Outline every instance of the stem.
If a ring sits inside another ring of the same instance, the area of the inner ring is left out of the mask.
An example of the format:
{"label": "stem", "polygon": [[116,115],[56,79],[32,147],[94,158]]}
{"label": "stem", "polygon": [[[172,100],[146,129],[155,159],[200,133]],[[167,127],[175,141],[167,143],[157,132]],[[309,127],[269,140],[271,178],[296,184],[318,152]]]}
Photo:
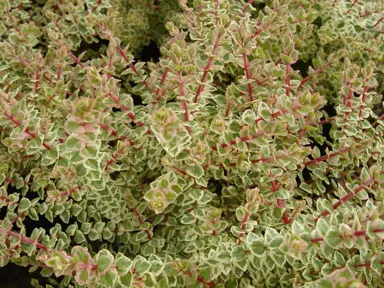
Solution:
{"label": "stem", "polygon": [[[273,177],[272,173],[270,170],[269,176],[274,179],[271,182],[272,188],[272,192],[275,194],[279,189],[279,188],[276,183],[276,181]],[[291,221],[288,217],[285,211],[283,211],[282,220],[285,225],[286,225],[291,223]],[[277,199],[277,206],[282,209],[284,208],[284,201],[281,199]]]}
{"label": "stem", "polygon": [[[333,204],[332,208],[335,210],[336,209],[342,205],[344,203],[353,198],[360,192],[366,188],[366,186],[367,186],[375,182],[375,180],[374,178],[370,178],[370,179],[366,181],[359,186],[353,191],[350,192],[339,200],[337,203]],[[316,222],[317,222],[319,218],[327,216],[330,214],[330,211],[326,210],[320,214],[320,215],[313,220]]]}
{"label": "stem", "polygon": [[[22,123],[14,118],[14,117],[10,115],[6,112],[4,112],[4,114],[7,118],[7,119],[11,121],[18,127],[22,125]],[[33,138],[36,138],[36,134],[30,131],[28,127],[23,131]],[[43,148],[44,146],[47,150],[51,150],[52,147],[44,142],[43,143]]]}
{"label": "stem", "polygon": [[67,191],[63,192],[59,194],[59,198],[71,195],[72,194],[78,189],[80,190],[82,188],[79,186],[76,187],[71,189]]}
{"label": "stem", "polygon": [[[243,219],[241,223],[240,229],[244,231],[246,227],[246,225],[249,220],[250,214],[246,212]],[[246,233],[244,232],[243,232],[239,234],[238,241],[238,246],[241,242],[240,238]],[[247,210],[249,209],[252,204],[252,202],[248,202],[245,208]]]}
{"label": "stem", "polygon": [[84,64],[78,59],[80,58],[78,58],[71,52],[69,52],[69,55],[75,63],[79,64],[82,69],[84,66]]}
{"label": "stem", "polygon": [[[213,63],[213,56],[210,56],[208,62],[204,68],[203,76],[202,77],[200,81],[202,83],[204,83],[208,74],[209,70],[210,70]],[[197,103],[198,99],[200,95],[203,91],[205,87],[203,84],[200,84],[197,91],[195,96],[194,103]],[[219,34],[215,43],[212,50],[211,54],[213,55],[215,54],[217,49],[219,46],[219,41],[223,34]]]}
{"label": "stem", "polygon": [[[145,125],[143,122],[139,121],[137,121],[135,122],[135,114],[131,111],[124,105],[120,104],[120,98],[116,96],[111,92],[108,92],[107,95],[113,100],[115,104],[119,105],[120,108],[125,112],[127,112],[127,114],[130,119],[140,127],[146,126]],[[148,134],[151,134],[151,130],[148,129]]]}
{"label": "stem", "polygon": [[219,16],[218,11],[219,5],[218,0],[215,0],[215,13],[216,21],[216,25],[218,25],[219,20]]}
{"label": "stem", "polygon": [[324,69],[330,65],[332,63],[326,63],[326,64],[315,71],[313,75],[310,75],[305,78],[302,80],[301,81],[299,87],[300,87],[308,81],[309,81],[311,77],[316,75],[324,71]]}
{"label": "stem", "polygon": [[98,0],[97,5],[92,8],[92,11],[94,11],[99,7],[102,2],[102,0]]}
{"label": "stem", "polygon": [[[250,78],[249,66],[248,57],[244,52],[243,56],[244,70],[245,70],[246,78],[249,81],[251,77]],[[253,102],[254,100],[252,93],[253,88],[251,83],[247,83],[248,90],[249,96],[250,101]]]}
{"label": "stem", "polygon": [[[124,59],[128,64],[129,62],[129,66],[138,77],[141,77],[140,73],[137,70],[133,63],[130,63],[130,62],[125,53],[120,47],[117,47],[117,49],[119,53]],[[144,78],[143,83],[148,89],[149,86],[145,79]]]}
{"label": "stem", "polygon": [[57,80],[59,80],[61,76],[61,73],[62,69],[61,71],[62,67],[60,66],[58,67],[57,76]]}
{"label": "stem", "polygon": [[119,151],[118,151],[112,155],[112,157],[107,163],[104,169],[104,171],[108,170],[109,166],[114,162],[116,162],[117,158],[119,155]]}
{"label": "stem", "polygon": [[36,69],[36,75],[35,79],[36,83],[35,81],[34,93],[37,93],[39,88],[39,75],[40,69],[38,66]]}
{"label": "stem", "polygon": [[[183,82],[182,78],[182,74],[179,70],[178,74],[179,88],[180,92],[180,96],[184,98],[185,96],[184,82]],[[187,103],[185,99],[182,99],[181,102],[182,109],[184,110],[184,120],[185,122],[189,122],[189,118],[188,111]],[[186,128],[189,134],[190,136],[191,134],[191,130],[189,126],[186,127]]]}
{"label": "stem", "polygon": [[[196,280],[198,283],[202,283],[203,285],[209,287],[209,288],[213,288],[217,285],[213,282],[208,282],[204,281],[203,277],[202,277],[199,275],[197,275]],[[181,272],[185,275],[191,278],[193,278],[193,274],[190,272],[188,271],[183,270],[179,271]]]}
{"label": "stem", "polygon": [[249,0],[248,3],[245,4],[242,10],[242,14],[243,16],[248,9],[250,7],[246,4],[252,5],[254,1],[255,0]]}
{"label": "stem", "polygon": [[[105,125],[100,123],[101,124],[98,124],[102,129],[116,137],[118,137],[117,135],[117,131],[115,129],[111,128],[109,128]],[[131,140],[126,137],[127,136],[121,135],[119,138],[120,140],[125,141],[125,140],[129,141],[130,145],[133,146],[135,144],[134,141]],[[109,131],[110,129],[110,133]]]}
{"label": "stem", "polygon": [[372,125],[374,127],[379,123],[377,122],[384,119],[384,112]]}
{"label": "stem", "polygon": [[351,107],[351,102],[350,102],[352,98],[353,94],[352,85],[352,83],[350,83],[348,88],[349,88],[348,94],[348,98],[346,99],[344,96],[344,105],[348,105],[346,106]]}
{"label": "stem", "polygon": [[8,237],[9,236],[16,238],[19,238],[21,241],[22,242],[29,244],[34,245],[38,248],[47,252],[48,252],[48,248],[44,245],[35,241],[28,237],[12,231],[7,230],[1,227],[0,228],[0,233],[4,235],[5,233]]}
{"label": "stem", "polygon": [[[137,208],[135,208],[133,209],[137,217],[140,224],[140,225],[144,224],[144,221],[143,221],[139,212]],[[148,239],[148,240],[152,240],[152,238],[148,230],[144,230],[147,235]]]}
{"label": "stem", "polygon": [[[254,134],[249,137],[241,137],[240,140],[245,143],[246,142],[256,139],[260,137],[268,135],[268,134],[264,132],[261,132]],[[235,145],[237,142],[236,138],[235,140],[231,140],[228,144],[226,143],[221,144],[220,146],[223,148],[225,148],[231,145]],[[214,145],[216,146],[212,146],[212,149],[216,151],[217,151],[218,147],[218,145]]]}
{"label": "stem", "polygon": [[[345,153],[351,151],[351,147],[347,147],[347,148],[342,149],[338,151],[330,153],[330,154],[322,156],[306,162],[304,164],[305,167],[311,166],[317,163],[318,162],[324,161],[337,156],[343,153]],[[360,146],[362,145],[357,145]]]}
{"label": "stem", "polygon": [[[368,91],[368,86],[365,86],[364,89],[362,96],[362,103],[365,103],[366,98],[366,94]],[[360,105],[359,110],[359,117],[363,116],[362,115],[362,111],[363,105]]]}
{"label": "stem", "polygon": [[[160,85],[161,86],[162,86],[167,76],[168,71],[168,67],[166,67],[163,73],[161,78]],[[156,104],[160,101],[161,95],[159,95],[160,91],[160,87],[158,89],[157,87],[156,94],[156,100],[151,104]]]}
{"label": "stem", "polygon": [[384,17],[380,18],[374,25],[373,28],[374,28],[379,25],[379,23],[383,21],[384,19]]}
{"label": "stem", "polygon": [[286,77],[285,81],[286,87],[286,96],[290,97],[290,90],[291,92],[290,84],[291,86],[290,79],[291,65],[289,62],[286,66]]}

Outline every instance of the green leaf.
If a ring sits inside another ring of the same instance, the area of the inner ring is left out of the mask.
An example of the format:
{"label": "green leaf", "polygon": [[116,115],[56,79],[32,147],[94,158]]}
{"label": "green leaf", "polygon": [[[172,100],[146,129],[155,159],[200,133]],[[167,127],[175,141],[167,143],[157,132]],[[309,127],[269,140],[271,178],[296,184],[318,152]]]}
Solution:
{"label": "green leaf", "polygon": [[245,123],[250,125],[254,124],[255,120],[256,120],[256,116],[255,114],[252,110],[248,109],[242,114],[242,121]]}
{"label": "green leaf", "polygon": [[338,267],[343,267],[345,264],[345,260],[342,254],[337,251],[335,251],[334,255],[334,259],[335,263],[337,266]]}
{"label": "green leaf", "polygon": [[204,171],[202,167],[200,165],[196,165],[191,167],[191,166],[187,168],[186,172],[191,176],[195,178],[199,178],[203,176],[204,175]]}
{"label": "green leaf", "polygon": [[128,287],[130,288],[132,286],[133,280],[133,274],[129,271],[128,273],[123,276],[119,277],[119,281],[118,281],[120,285],[124,287]]}
{"label": "green leaf", "polygon": [[127,257],[123,254],[119,252],[116,256],[115,264],[117,271],[121,277],[128,273],[131,269],[132,264],[132,260]]}
{"label": "green leaf", "polygon": [[256,257],[261,258],[265,255],[265,251],[266,252],[264,243],[260,240],[253,240],[249,246],[249,251],[250,249],[251,253],[255,255]]}
{"label": "green leaf", "polygon": [[316,230],[321,236],[325,236],[327,234],[329,227],[328,223],[324,220],[325,219],[320,218],[317,223],[316,226]]}
{"label": "green leaf", "polygon": [[241,123],[237,120],[232,120],[229,125],[229,129],[233,132],[235,133],[239,133],[240,131]]}
{"label": "green leaf", "polygon": [[57,147],[60,147],[56,145],[56,146],[51,147],[51,149],[47,152],[46,156],[51,160],[57,160],[59,156],[59,148]]}
{"label": "green leaf", "polygon": [[111,269],[107,271],[103,274],[99,276],[102,283],[105,287],[110,288],[115,287],[115,284],[117,280],[118,275],[116,269]]}
{"label": "green leaf", "polygon": [[277,249],[275,248],[281,247],[279,246],[283,243],[284,239],[282,236],[277,236],[275,237],[269,242],[268,247],[272,249]]}
{"label": "green leaf", "polygon": [[98,150],[99,149],[95,146],[86,146],[85,148],[81,150],[81,154],[86,158],[90,158],[95,159],[97,158]]}
{"label": "green leaf", "polygon": [[260,102],[259,106],[258,107],[258,115],[259,115],[265,120],[269,120],[271,117],[272,111],[270,107],[264,102]]}
{"label": "green leaf", "polygon": [[271,241],[276,237],[281,235],[274,229],[270,227],[267,227],[265,233],[265,239],[269,242]]}
{"label": "green leaf", "polygon": [[150,270],[151,266],[151,264],[144,258],[140,256],[137,256],[135,260],[133,266],[134,269],[138,275],[140,275],[144,274]]}
{"label": "green leaf", "polygon": [[228,280],[228,282],[227,280],[225,284],[225,288],[238,288],[238,284],[237,280],[238,279],[232,278]]}
{"label": "green leaf", "polygon": [[231,257],[235,258],[237,260],[235,261],[240,261],[247,257],[244,249],[242,246],[238,246],[233,249],[231,253]]}
{"label": "green leaf", "polygon": [[324,238],[325,242],[331,247],[335,249],[338,248],[339,244],[341,243],[340,232],[335,228],[333,227],[329,229],[325,237]]}
{"label": "green leaf", "polygon": [[96,255],[96,259],[97,271],[101,274],[106,272],[112,265],[114,261],[114,257],[113,256],[109,250],[103,249]]}
{"label": "green leaf", "polygon": [[80,149],[81,147],[81,143],[79,139],[75,136],[74,137],[73,135],[68,137],[66,143],[65,141],[65,146],[67,150]]}
{"label": "green leaf", "polygon": [[18,209],[19,212],[22,213],[26,211],[31,207],[31,203],[29,199],[25,198],[22,198],[20,201]]}
{"label": "green leaf", "polygon": [[77,244],[80,244],[86,242],[86,239],[84,235],[80,230],[76,230],[75,234],[74,239]]}

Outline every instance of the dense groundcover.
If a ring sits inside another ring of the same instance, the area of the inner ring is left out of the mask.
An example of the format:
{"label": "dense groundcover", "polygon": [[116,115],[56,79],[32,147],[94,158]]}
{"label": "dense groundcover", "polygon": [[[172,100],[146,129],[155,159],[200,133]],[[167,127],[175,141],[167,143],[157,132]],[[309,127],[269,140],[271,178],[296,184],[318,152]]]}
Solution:
{"label": "dense groundcover", "polygon": [[36,0],[0,0],[0,287],[107,287],[187,287],[191,288],[316,287],[384,287],[382,272],[384,265],[384,144],[383,88],[384,72],[384,3],[378,0]]}

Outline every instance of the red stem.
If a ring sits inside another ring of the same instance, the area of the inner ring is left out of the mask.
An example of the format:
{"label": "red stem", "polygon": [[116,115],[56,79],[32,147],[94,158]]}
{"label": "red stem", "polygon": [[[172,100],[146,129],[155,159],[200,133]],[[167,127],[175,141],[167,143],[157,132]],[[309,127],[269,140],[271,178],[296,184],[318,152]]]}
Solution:
{"label": "red stem", "polygon": [[347,148],[342,149],[338,151],[330,153],[330,154],[322,156],[306,162],[304,164],[305,167],[311,166],[317,163],[318,162],[324,161],[337,156],[343,153],[349,152],[351,149],[351,147],[347,147]]}
{"label": "red stem", "polygon": [[216,21],[216,25],[218,25],[218,22],[219,18],[218,20],[219,16],[218,11],[219,5],[218,0],[215,0],[215,13]]}
{"label": "red stem", "polygon": [[[256,139],[260,137],[265,136],[268,134],[264,132],[260,132],[255,134],[254,134],[249,137],[242,137],[239,139],[243,142],[248,142],[248,141]],[[225,148],[231,145],[235,145],[237,142],[237,140],[231,140],[228,144],[226,143],[221,144],[220,146],[223,148]],[[213,147],[212,145],[212,149],[216,151],[218,149],[218,145],[214,145]]]}
{"label": "red stem", "polygon": [[[204,68],[203,76],[202,77],[200,81],[202,83],[206,82],[205,81],[209,71],[213,63],[213,56],[210,56],[208,62]],[[198,99],[200,95],[203,91],[205,87],[203,84],[200,84],[197,91],[195,96],[194,103],[197,103]],[[222,38],[222,34],[219,34],[215,43],[212,50],[211,54],[214,55],[216,51],[219,46],[219,43],[221,36]]]}
{"label": "red stem", "polygon": [[331,64],[332,63],[326,63],[326,64],[315,71],[313,75],[308,76],[302,80],[301,81],[299,87],[301,86],[311,79],[311,77],[316,75],[322,72],[325,68]]}
{"label": "red stem", "polygon": [[34,91],[36,93],[38,92],[39,84],[39,75],[40,69],[38,66],[36,69],[36,75],[35,82],[36,80],[35,84]]}
{"label": "red stem", "polygon": [[[160,86],[162,86],[167,76],[168,71],[168,67],[166,67],[162,75],[160,83]],[[156,100],[151,104],[156,104],[160,101],[161,95],[159,94],[160,92],[160,88],[161,87],[157,88],[156,93]]]}
{"label": "red stem", "polygon": [[374,127],[379,123],[377,122],[384,119],[384,112],[372,125],[372,127]]}
{"label": "red stem", "polygon": [[92,8],[92,11],[94,11],[99,7],[102,2],[102,0],[98,0],[97,5]]}
{"label": "red stem", "polygon": [[115,162],[117,158],[119,155],[119,151],[118,151],[112,155],[112,157],[107,163],[104,170],[108,170],[109,166],[114,162]]}
{"label": "red stem", "polygon": [[[368,91],[368,86],[365,86],[364,89],[362,96],[362,103],[365,103],[366,97],[366,95]],[[363,105],[360,105],[359,112],[359,117],[363,116],[362,115],[362,111]]]}
{"label": "red stem", "polygon": [[71,52],[69,52],[69,55],[75,63],[79,64],[81,68],[82,67],[83,69],[84,65],[82,62],[81,64],[81,61]]}
{"label": "red stem", "polygon": [[[143,221],[139,212],[137,208],[135,208],[133,209],[137,217],[140,224],[140,225],[144,224],[144,221]],[[144,230],[147,235],[148,239],[151,240],[152,240],[152,238],[148,230]]]}
{"label": "red stem", "polygon": [[28,237],[12,231],[7,230],[1,227],[0,226],[0,231],[2,234],[6,234],[8,236],[15,237],[13,238],[18,238],[23,242],[29,244],[34,245],[38,248],[47,252],[48,252],[48,248],[44,245],[35,241]]}
{"label": "red stem", "polygon": [[[19,121],[15,119],[5,111],[4,114],[7,118],[9,120],[13,122],[17,127],[21,126],[22,123]],[[32,132],[31,133],[28,127],[23,131],[33,138],[36,138],[36,134]],[[52,147],[47,144],[43,142],[43,148],[44,146],[47,150],[51,150]]]}
{"label": "red stem", "polygon": [[[137,70],[133,63],[130,63],[130,62],[124,51],[119,47],[117,47],[117,49],[119,53],[124,59],[128,64],[129,62],[129,66],[137,76],[141,77],[140,73]],[[148,84],[144,78],[143,83],[146,87],[149,87]]]}
{"label": "red stem", "polygon": [[286,77],[285,81],[286,87],[286,96],[290,97],[290,90],[291,92],[290,84],[291,86],[290,79],[291,65],[290,63],[286,65]]}
{"label": "red stem", "polygon": [[[242,15],[244,15],[246,11],[247,11],[249,6],[245,4],[242,10]],[[247,4],[248,4],[252,5],[254,1],[255,0],[249,0]]]}
{"label": "red stem", "polygon": [[76,187],[71,189],[67,191],[63,192],[59,194],[59,198],[71,195],[72,194],[78,189],[80,190],[82,188],[79,186]]}
{"label": "red stem", "polygon": [[[333,205],[332,207],[334,210],[341,206],[344,203],[353,198],[360,192],[366,188],[366,186],[367,186],[375,182],[375,180],[374,178],[370,178],[370,179],[366,181],[359,186],[353,191],[350,192],[339,200],[339,201],[334,204]],[[319,218],[327,216],[331,213],[329,212],[331,211],[325,210],[319,216],[314,219],[315,222],[317,222]]]}
{"label": "red stem", "polygon": [[374,28],[379,25],[379,23],[383,21],[384,19],[384,17],[380,18],[374,25],[373,28]]}
{"label": "red stem", "polygon": [[[243,57],[244,68],[245,72],[247,81],[248,80],[252,77],[250,77],[249,66],[248,57],[244,52]],[[247,83],[249,98],[249,99],[252,103],[254,100],[252,93],[253,88],[251,83]]]}
{"label": "red stem", "polygon": [[[184,83],[182,79],[182,74],[179,70],[178,75],[178,76],[180,95],[181,97],[185,97],[185,94]],[[184,110],[184,120],[185,122],[189,122],[189,119],[187,101],[184,99],[182,99],[181,102],[182,109]],[[186,128],[189,134],[190,136],[191,134],[191,130],[189,126],[186,127]]]}

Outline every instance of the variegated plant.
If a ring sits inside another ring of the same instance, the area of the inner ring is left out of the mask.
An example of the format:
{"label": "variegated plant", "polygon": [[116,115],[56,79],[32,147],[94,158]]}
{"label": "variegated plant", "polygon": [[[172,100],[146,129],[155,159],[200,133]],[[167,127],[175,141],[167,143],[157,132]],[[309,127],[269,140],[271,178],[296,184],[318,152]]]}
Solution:
{"label": "variegated plant", "polygon": [[[0,5],[0,216],[0,266],[12,263],[39,271],[50,281],[45,287],[242,287],[383,287],[384,244],[384,151],[383,90],[384,70],[384,7],[382,1],[364,0],[167,0],[1,0]],[[140,61],[140,51],[151,42],[158,44],[161,54],[159,61]],[[35,278],[33,287],[43,287]]]}

